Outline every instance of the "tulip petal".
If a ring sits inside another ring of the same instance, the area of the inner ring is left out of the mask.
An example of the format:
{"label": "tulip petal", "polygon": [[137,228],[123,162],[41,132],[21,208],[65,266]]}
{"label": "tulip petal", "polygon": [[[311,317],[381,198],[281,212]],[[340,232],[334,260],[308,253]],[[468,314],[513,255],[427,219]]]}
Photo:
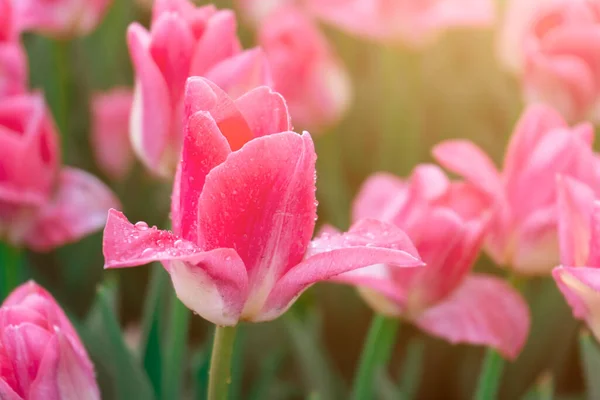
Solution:
{"label": "tulip petal", "polygon": [[553,277],[556,282],[558,287],[571,307],[574,315],[577,319],[585,320],[589,327],[597,338],[600,338],[600,269],[589,267],[572,267],[560,266],[555,268],[552,272]]}
{"label": "tulip petal", "polygon": [[175,225],[182,229],[179,233],[183,238],[192,242],[196,242],[198,236],[197,232],[198,220],[198,201],[204,185],[206,176],[212,169],[223,162],[231,152],[229,145],[211,115],[206,112],[198,111],[190,117],[187,123],[180,166],[180,174],[177,180],[178,190],[174,191],[172,202],[175,208],[171,218],[178,221]]}
{"label": "tulip petal", "polygon": [[190,76],[203,76],[217,63],[238,53],[241,48],[237,35],[237,26],[234,13],[230,10],[220,10],[209,19],[204,31],[197,43],[194,50],[191,65]]}
{"label": "tulip petal", "polygon": [[10,386],[7,382],[5,382],[0,376],[0,399],[5,400],[23,400],[23,398],[16,393]]}
{"label": "tulip petal", "polygon": [[481,247],[484,236],[485,223],[477,219],[466,223],[456,214],[449,210],[441,208],[433,210],[421,224],[423,225],[418,241],[415,239],[420,255],[428,267],[420,269],[398,270],[394,271],[394,277],[400,286],[405,286],[409,296],[408,313],[423,309],[441,300],[447,296],[460,285],[472,268]]}
{"label": "tulip petal", "polygon": [[268,299],[258,319],[264,321],[273,319],[285,312],[300,294],[311,285],[319,281],[327,280],[351,271],[377,264],[386,264],[397,267],[415,267],[423,265],[413,244],[403,231],[393,225],[374,220],[362,220],[353,225],[347,233],[335,235],[325,235],[313,241],[304,261],[288,271],[276,284]]}
{"label": "tulip petal", "polygon": [[68,338],[60,329],[56,328],[55,333],[48,343],[45,353],[42,358],[40,363],[37,377],[31,385],[29,400],[44,400],[53,397],[48,393],[56,393],[56,399],[100,400],[100,395],[93,372],[90,366],[89,361],[85,355],[77,351]]}
{"label": "tulip petal", "polygon": [[447,169],[462,176],[469,181],[491,196],[496,197],[502,190],[502,184],[499,173],[492,161],[482,150],[469,141],[465,140],[449,140],[435,146],[433,150],[433,155],[435,159]]}
{"label": "tulip petal", "polygon": [[547,275],[559,258],[559,254],[557,230],[557,217],[556,207],[554,204],[548,207],[538,209],[522,221],[515,234],[513,253],[512,266],[516,271],[530,275]]}
{"label": "tulip petal", "polygon": [[232,248],[221,248],[205,251],[191,242],[181,239],[167,231],[160,231],[154,227],[150,228],[143,224],[132,225],[121,212],[110,210],[104,234],[103,247],[105,258],[105,268],[118,268],[138,266],[155,261],[161,261],[171,276],[177,295],[186,306],[208,320],[217,324],[234,325],[237,321],[247,297],[248,285],[246,270],[242,260]]}
{"label": "tulip petal", "polygon": [[185,83],[189,73],[192,54],[195,40],[192,31],[183,18],[173,13],[165,13],[153,22],[151,30],[151,42],[148,50],[157,67],[159,68],[170,91],[170,97],[172,101],[179,100],[184,90]]}
{"label": "tulip petal", "polygon": [[591,267],[600,268],[600,202],[595,201],[594,208],[592,212],[591,221],[591,234],[588,260],[587,265]]}
{"label": "tulip petal", "polygon": [[127,41],[132,61],[136,74],[136,82],[130,123],[131,127],[132,144],[134,149],[142,161],[152,170],[159,173],[168,173],[161,164],[165,155],[170,137],[170,123],[172,115],[171,102],[168,88],[160,70],[149,53],[150,35],[141,25],[134,23],[127,29]]}
{"label": "tulip petal", "polygon": [[254,136],[244,117],[240,111],[236,106],[232,98],[220,88],[206,78],[198,77],[193,77],[188,79],[185,97],[185,111],[186,119],[198,111],[204,111],[209,112],[215,121],[221,132],[227,139],[233,151],[238,150]]}
{"label": "tulip petal", "polygon": [[292,126],[285,100],[280,94],[273,91],[270,88],[263,86],[250,91],[245,94],[236,100],[235,104],[246,120],[254,136],[258,137],[276,133],[285,132],[291,130]]}
{"label": "tulip petal", "polygon": [[590,188],[573,178],[560,176],[557,180],[558,196],[557,208],[558,206],[558,226],[560,253],[561,264],[572,266],[585,266],[588,260],[591,235],[591,218],[594,207],[594,193]]}
{"label": "tulip petal", "polygon": [[536,147],[538,143],[546,134],[554,129],[561,128],[566,128],[566,123],[559,113],[550,107],[538,104],[534,104],[527,107],[517,123],[507,148],[503,169],[506,181],[508,185],[524,171],[528,162],[531,151]]}
{"label": "tulip petal", "polygon": [[[3,350],[6,354],[11,362],[15,377],[20,386],[25,390],[35,382],[42,359],[48,347],[51,346],[52,335],[45,329],[30,323],[24,323],[16,326],[14,325],[6,327],[0,334],[0,342],[3,346]],[[52,389],[48,394],[48,398],[60,398],[54,397]]]}
{"label": "tulip petal", "polygon": [[208,175],[198,205],[201,212],[199,218],[199,241],[208,250],[218,248],[234,248],[246,265],[252,292],[268,294],[271,285],[286,271],[302,260],[314,229],[316,215],[315,182],[315,158],[314,145],[309,134],[298,135],[292,131],[253,139],[240,150],[229,155],[226,161],[212,170]]}
{"label": "tulip petal", "polygon": [[[254,48],[240,53],[224,60],[212,67],[204,76],[216,84],[225,91],[233,98],[237,98],[249,91],[260,86],[273,86],[270,65],[261,48]],[[289,129],[279,131],[284,131]]]}
{"label": "tulip petal", "polygon": [[57,191],[51,201],[42,208],[32,229],[25,239],[28,245],[33,249],[39,251],[47,251],[51,249],[79,239],[93,232],[102,228],[106,220],[106,213],[110,208],[118,206],[119,202],[109,189],[100,180],[88,173],[74,168],[66,167],[61,171]]}
{"label": "tulip petal", "polygon": [[525,342],[529,331],[530,323],[529,311],[527,305],[518,292],[500,279],[479,274],[474,274],[466,279],[447,299],[428,309],[414,319],[415,324],[428,333],[445,339],[453,343],[465,343],[485,345],[495,348],[505,357],[509,359],[516,359]]}
{"label": "tulip petal", "polygon": [[396,176],[385,172],[372,174],[363,184],[353,203],[352,219],[356,221],[367,218],[383,220],[385,211],[392,202],[397,198],[402,202],[406,196],[401,196],[406,190],[406,183]]}

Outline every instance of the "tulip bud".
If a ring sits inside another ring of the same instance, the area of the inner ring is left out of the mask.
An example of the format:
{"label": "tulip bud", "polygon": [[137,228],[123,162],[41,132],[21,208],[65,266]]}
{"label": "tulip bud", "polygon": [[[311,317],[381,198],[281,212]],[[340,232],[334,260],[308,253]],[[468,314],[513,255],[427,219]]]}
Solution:
{"label": "tulip bud", "polygon": [[49,293],[33,282],[29,282],[14,290],[0,308],[0,398],[15,400],[41,399],[50,400],[63,400],[67,399],[90,400],[100,399],[100,394],[95,378],[94,368],[81,341],[73,327],[60,307]]}

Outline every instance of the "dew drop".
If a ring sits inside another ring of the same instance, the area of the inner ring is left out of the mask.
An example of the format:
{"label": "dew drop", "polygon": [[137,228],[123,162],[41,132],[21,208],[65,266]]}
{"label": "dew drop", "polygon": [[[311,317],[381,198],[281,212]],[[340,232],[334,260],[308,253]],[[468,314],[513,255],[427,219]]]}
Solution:
{"label": "dew drop", "polygon": [[136,222],[135,225],[136,228],[142,230],[147,230],[148,228],[148,224],[146,222],[140,221],[138,222]]}

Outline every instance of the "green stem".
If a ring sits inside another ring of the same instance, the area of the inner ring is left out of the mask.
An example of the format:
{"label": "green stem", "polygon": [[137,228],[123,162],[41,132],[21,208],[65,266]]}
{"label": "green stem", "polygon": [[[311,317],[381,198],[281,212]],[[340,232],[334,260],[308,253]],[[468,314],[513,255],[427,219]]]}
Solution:
{"label": "green stem", "polygon": [[187,351],[187,343],[189,322],[191,313],[179,300],[174,294],[171,305],[171,310],[167,345],[165,346],[166,352],[163,356],[163,360],[165,360],[165,367],[163,371],[162,399],[166,400],[177,399],[181,398],[182,379],[184,366],[184,361]]}
{"label": "green stem", "polygon": [[231,382],[231,365],[236,331],[236,327],[230,327],[216,326],[210,365],[209,379],[208,400],[227,400],[229,385]]}
{"label": "green stem", "polygon": [[492,400],[497,398],[504,366],[504,360],[500,354],[495,350],[488,347],[480,374],[476,393],[474,398],[477,400]]}
{"label": "green stem", "polygon": [[2,263],[0,267],[2,271],[2,279],[0,287],[0,300],[2,300],[8,296],[20,283],[19,274],[19,270],[21,262],[21,249],[7,244],[3,244],[1,253],[2,255]]}
{"label": "green stem", "polygon": [[379,369],[385,367],[389,361],[393,349],[399,326],[399,319],[386,317],[382,315],[378,315],[373,318],[361,356],[354,384],[353,395],[353,400],[365,400],[374,398],[373,388],[375,375]]}

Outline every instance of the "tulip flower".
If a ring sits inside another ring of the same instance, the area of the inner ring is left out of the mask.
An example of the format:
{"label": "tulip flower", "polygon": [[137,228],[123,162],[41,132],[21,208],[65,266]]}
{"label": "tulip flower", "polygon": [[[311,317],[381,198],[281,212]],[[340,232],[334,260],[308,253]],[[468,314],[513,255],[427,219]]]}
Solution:
{"label": "tulip flower", "polygon": [[197,7],[187,0],[157,0],[154,5],[150,32],[136,22],[129,26],[127,40],[136,76],[134,99],[131,116],[131,138],[134,150],[138,156],[150,170],[165,177],[172,177],[176,168],[183,139],[183,98],[186,79],[190,76],[204,76],[215,82],[235,98],[250,89],[265,84],[270,86],[271,80],[266,59],[259,49],[243,51],[236,34],[236,24],[234,14],[228,10],[217,11],[213,6]]}
{"label": "tulip flower", "polygon": [[258,40],[270,63],[272,71],[275,89],[285,97],[292,117],[297,125],[308,128],[322,128],[338,121],[349,106],[351,95],[350,79],[346,70],[314,22],[298,8],[290,6],[280,8],[271,13],[259,26]]}
{"label": "tulip flower", "polygon": [[49,293],[32,281],[16,288],[0,307],[0,399],[5,400],[30,400],[34,399],[55,400],[73,399],[86,400],[100,400],[100,394],[95,379],[94,368],[78,335],[60,307]]}
{"label": "tulip flower", "polygon": [[17,246],[24,245],[34,250],[45,251],[78,239],[102,227],[106,219],[106,212],[109,208],[117,206],[118,202],[109,189],[96,178],[86,172],[70,167],[60,167],[57,135],[54,124],[40,94],[29,94],[0,99],[0,237]]}
{"label": "tulip flower", "polygon": [[18,42],[17,32],[14,21],[13,8],[11,0],[0,0],[0,98],[11,95],[19,94],[25,91],[28,73],[26,55],[22,45]]}
{"label": "tulip flower", "polygon": [[75,36],[82,36],[88,34],[93,31],[100,22],[111,4],[111,0],[18,0],[13,2],[15,9],[17,23],[22,31],[33,31],[38,32],[59,38],[69,38]]}
{"label": "tulip flower", "polygon": [[116,180],[122,179],[128,172],[132,165],[134,156],[129,138],[129,118],[133,96],[131,90],[124,88],[116,88],[108,92],[96,94],[92,100],[92,144],[98,164],[107,175]]}
{"label": "tulip flower", "polygon": [[506,358],[515,359],[524,344],[529,330],[529,312],[526,304],[519,294],[503,280],[483,274],[469,274],[476,259],[483,241],[487,220],[488,199],[469,184],[450,181],[437,166],[422,164],[415,169],[410,179],[404,181],[386,173],[375,174],[366,181],[354,202],[353,220],[371,218],[395,224],[409,235],[427,267],[416,269],[396,269],[382,263],[333,277],[334,281],[355,285],[366,302],[379,313],[389,317],[398,317],[411,322],[427,333],[453,342],[486,345],[496,349]]}
{"label": "tulip flower", "polygon": [[397,266],[420,266],[421,262],[405,234],[393,226],[370,220],[359,221],[347,232],[311,242],[316,216],[315,179],[315,153],[311,135],[292,132],[284,98],[265,87],[259,87],[234,100],[214,84],[203,78],[191,78],[187,86],[185,107],[187,118],[182,156],[174,186],[171,213],[173,232],[149,228],[143,221],[132,225],[119,211],[110,211],[104,234],[105,268],[120,268],[161,261],[171,277],[177,296],[191,310],[217,325],[234,326],[241,320],[256,322],[272,320],[286,311],[302,291],[314,283],[348,271],[381,262]]}
{"label": "tulip flower", "polygon": [[516,0],[509,3],[500,43],[502,56],[506,63],[521,76],[525,100],[529,102],[545,102],[560,111],[567,120],[574,122],[589,119],[595,122],[600,121],[600,79],[599,62],[596,56],[600,50],[597,39],[600,35],[600,0],[561,0],[557,1],[539,0]]}
{"label": "tulip flower", "polygon": [[597,339],[600,340],[600,213],[600,204],[593,190],[584,184],[571,178],[563,177],[558,180],[559,193],[558,198],[558,209],[559,217],[558,221],[561,264],[553,270],[553,276],[559,288],[572,308],[575,317],[585,321]]}
{"label": "tulip flower", "polygon": [[307,0],[308,7],[314,15],[352,34],[380,41],[399,41],[414,46],[421,46],[431,41],[441,32],[450,28],[463,27],[492,27],[494,20],[494,2],[490,0],[437,0],[425,1],[403,0],[392,1],[386,0]]}
{"label": "tulip flower", "polygon": [[487,252],[499,266],[511,268],[519,274],[532,275],[548,275],[553,267],[558,264],[557,218],[556,201],[557,194],[555,181],[558,174],[572,177],[582,181],[598,191],[599,167],[591,148],[594,134],[592,126],[586,123],[570,128],[559,114],[546,106],[533,105],[526,110],[515,128],[506,152],[502,172],[498,171],[487,155],[473,144],[464,140],[452,140],[444,142],[434,148],[434,157],[446,168],[463,176],[494,202],[490,229],[486,242]]}

